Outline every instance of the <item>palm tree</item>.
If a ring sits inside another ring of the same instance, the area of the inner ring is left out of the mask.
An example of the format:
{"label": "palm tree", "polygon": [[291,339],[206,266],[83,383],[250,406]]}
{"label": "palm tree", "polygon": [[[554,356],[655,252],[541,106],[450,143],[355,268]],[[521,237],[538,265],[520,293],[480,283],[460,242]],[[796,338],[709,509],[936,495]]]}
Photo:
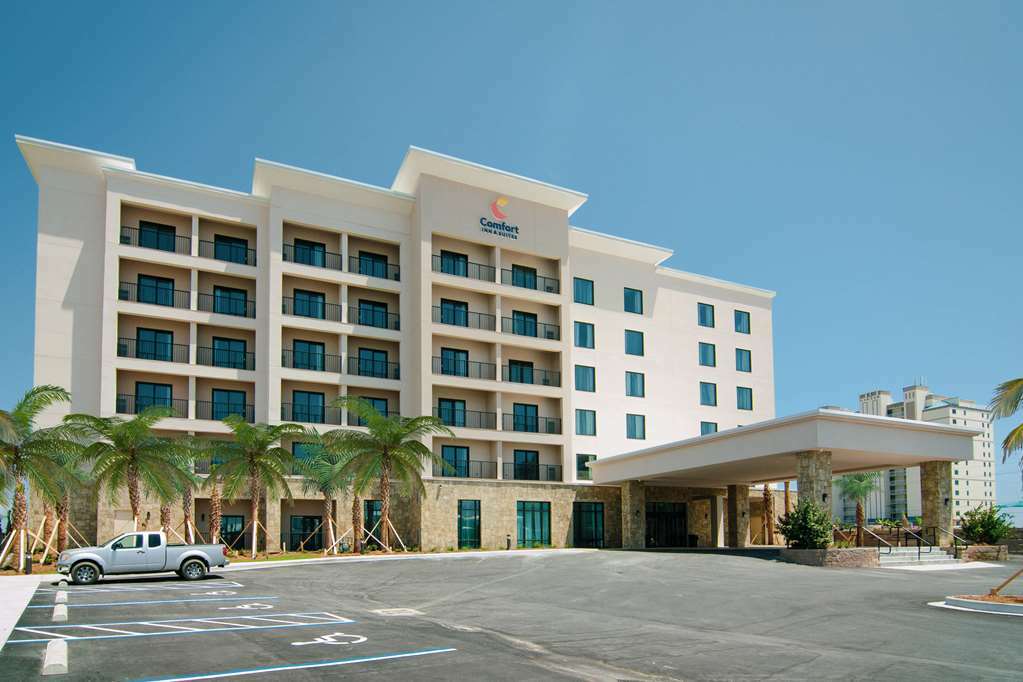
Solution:
{"label": "palm tree", "polygon": [[70,402],[70,394],[63,388],[52,385],[42,385],[30,389],[11,411],[0,410],[0,494],[13,486],[12,529],[15,533],[13,542],[17,542],[17,568],[22,571],[25,561],[24,547],[27,530],[27,502],[25,492],[25,481],[45,499],[53,500],[60,495],[61,484],[66,481],[68,464],[74,461],[81,447],[73,431],[61,425],[37,429],[35,424],[40,412],[57,403]]}
{"label": "palm tree", "polygon": [[221,517],[222,513],[222,503],[219,480],[213,475],[212,466],[216,461],[216,454],[219,441],[212,440],[199,437],[192,437],[186,440],[186,444],[190,452],[190,459],[195,463],[202,462],[206,464],[207,477],[204,481],[196,477],[194,486],[187,486],[182,495],[183,513],[189,537],[193,537],[195,530],[193,515],[194,499],[193,488],[208,488],[210,497],[209,536],[209,542],[215,544],[219,542]]}
{"label": "palm tree", "polygon": [[775,519],[774,498],[773,490],[768,483],[764,483],[763,494],[763,514],[764,545],[774,545],[774,523]]}
{"label": "palm tree", "polygon": [[[1010,417],[1018,412],[1023,404],[1023,377],[1002,382],[995,390],[995,394],[989,406],[992,420]],[[1002,443],[1003,457],[1003,463],[1015,452],[1023,449],[1023,422],[1014,428],[1007,434]],[[1023,474],[1023,457],[1018,464]]]}
{"label": "palm tree", "polygon": [[[324,554],[334,549],[335,539],[333,517],[333,500],[350,487],[352,476],[344,469],[348,459],[341,457],[334,457],[327,450],[317,447],[310,459],[296,461],[297,470],[304,476],[303,487],[305,492],[319,494],[323,496],[322,525],[325,540],[323,547]],[[313,434],[307,433],[306,438]]]}
{"label": "palm tree", "polygon": [[[94,482],[107,490],[111,503],[116,504],[121,488],[127,488],[134,526],[138,530],[141,514],[143,492],[150,494],[164,505],[176,497],[177,490],[191,477],[187,458],[179,441],[158,436],[153,433],[153,427],[163,419],[173,415],[173,409],[163,406],[150,406],[129,420],[116,417],[97,417],[85,414],[69,414],[63,422],[81,435],[95,440],[81,453],[82,462],[90,465]],[[161,510],[161,524],[168,522]]]}
{"label": "palm tree", "polygon": [[378,480],[381,500],[380,539],[386,551],[390,551],[390,490],[392,477],[403,483],[405,494],[425,491],[422,479],[422,467],[429,461],[444,465],[442,458],[430,450],[420,439],[437,434],[454,435],[438,418],[427,416],[410,418],[383,415],[367,400],[351,396],[343,396],[334,401],[333,406],[344,407],[359,418],[361,423],[366,425],[367,431],[347,431],[341,437],[345,450],[350,454],[345,470],[353,476],[355,490],[365,490],[372,480]]}
{"label": "palm tree", "polygon": [[[230,415],[222,421],[233,431],[234,439],[223,443],[217,450],[221,462],[212,467],[210,477],[222,486],[222,495],[229,499],[234,499],[244,490],[250,495],[250,512],[252,531],[251,559],[256,557],[258,541],[258,521],[259,499],[261,494],[274,495],[282,492],[291,500],[291,491],[284,476],[290,475],[294,460],[292,454],[281,445],[282,438],[291,435],[301,435],[304,431],[300,425],[287,423],[278,425],[258,424],[249,424],[240,415]],[[265,539],[267,552],[269,551],[269,538]]]}
{"label": "palm tree", "polygon": [[857,547],[863,547],[863,529],[865,521],[863,502],[870,494],[878,489],[880,478],[879,472],[856,473],[844,475],[837,479],[838,486],[843,495],[856,501],[856,541]]}

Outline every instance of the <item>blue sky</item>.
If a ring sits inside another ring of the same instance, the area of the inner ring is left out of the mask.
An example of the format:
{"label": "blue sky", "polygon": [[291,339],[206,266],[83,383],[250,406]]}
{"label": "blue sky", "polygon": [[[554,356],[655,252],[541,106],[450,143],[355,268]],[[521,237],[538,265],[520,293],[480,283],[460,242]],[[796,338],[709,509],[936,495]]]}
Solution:
{"label": "blue sky", "polygon": [[[131,156],[143,170],[247,191],[255,156],[387,186],[410,143],[588,192],[591,200],[575,215],[574,224],[674,248],[672,266],[775,290],[776,391],[779,415],[830,403],[855,407],[858,393],[878,387],[896,392],[922,375],[932,389],[987,402],[996,383],[1020,374],[1019,254],[1023,248],[1023,3],[589,3],[306,3],[282,13],[287,3],[245,3],[244,13],[227,3],[19,4],[9,6],[0,53],[0,130],[8,140],[0,159],[5,246],[0,252],[4,369],[0,404],[8,405],[31,384],[36,189],[12,139],[18,133]],[[1013,461],[998,469],[1000,501],[1019,500],[1019,473]],[[996,427],[999,440],[1014,422]]]}

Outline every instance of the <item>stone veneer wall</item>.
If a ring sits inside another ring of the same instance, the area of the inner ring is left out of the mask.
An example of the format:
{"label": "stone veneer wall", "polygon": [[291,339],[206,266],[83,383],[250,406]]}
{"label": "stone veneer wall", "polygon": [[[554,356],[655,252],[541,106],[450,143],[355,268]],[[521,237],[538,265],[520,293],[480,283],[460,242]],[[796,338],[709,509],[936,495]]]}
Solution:
{"label": "stone veneer wall", "polygon": [[832,490],[832,475],[831,452],[802,452],[797,454],[797,471],[798,489],[797,494],[799,500],[810,499],[823,508],[830,514],[831,504],[824,496],[830,494]]}
{"label": "stone veneer wall", "polygon": [[878,567],[880,564],[877,550],[873,548],[833,548],[816,550],[812,549],[795,549],[785,548],[780,551],[779,558],[786,562],[812,566],[857,568]]}
{"label": "stone veneer wall", "polygon": [[[97,542],[98,507],[92,487],[82,484],[71,496],[71,504],[69,518],[77,533],[68,533],[76,538],[79,532],[89,544]],[[33,533],[40,527],[44,514],[43,505],[38,495],[32,495],[29,504],[29,525]],[[75,543],[69,538],[68,545],[74,547]]]}

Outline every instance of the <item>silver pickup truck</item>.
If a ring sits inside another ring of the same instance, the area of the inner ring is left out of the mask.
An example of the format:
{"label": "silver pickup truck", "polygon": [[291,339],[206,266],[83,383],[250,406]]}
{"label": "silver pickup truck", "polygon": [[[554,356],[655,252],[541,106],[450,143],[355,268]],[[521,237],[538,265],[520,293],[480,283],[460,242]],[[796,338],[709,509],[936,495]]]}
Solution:
{"label": "silver pickup truck", "polygon": [[147,573],[173,571],[186,580],[197,580],[203,578],[210,568],[228,566],[227,547],[222,544],[197,545],[193,544],[168,545],[166,536],[163,532],[142,531],[123,534],[98,547],[86,547],[63,551],[58,558],[57,567],[59,573],[68,574],[75,584],[93,584],[103,575]]}

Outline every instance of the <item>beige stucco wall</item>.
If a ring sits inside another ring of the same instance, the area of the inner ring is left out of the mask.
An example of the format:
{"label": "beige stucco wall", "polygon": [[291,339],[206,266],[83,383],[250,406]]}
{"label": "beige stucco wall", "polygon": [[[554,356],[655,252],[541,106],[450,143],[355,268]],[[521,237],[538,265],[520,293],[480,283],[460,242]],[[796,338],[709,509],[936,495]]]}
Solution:
{"label": "beige stucco wall", "polygon": [[139,205],[121,204],[120,226],[138,228],[140,220],[173,226],[177,236],[190,237],[192,232],[192,220],[190,215],[158,210],[148,207]]}

